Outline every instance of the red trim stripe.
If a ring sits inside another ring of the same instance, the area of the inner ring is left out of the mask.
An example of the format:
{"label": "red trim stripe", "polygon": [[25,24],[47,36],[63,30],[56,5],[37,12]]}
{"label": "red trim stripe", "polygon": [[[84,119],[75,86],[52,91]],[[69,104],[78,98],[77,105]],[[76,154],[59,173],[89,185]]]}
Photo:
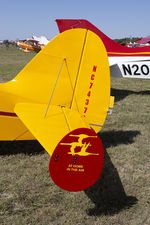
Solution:
{"label": "red trim stripe", "polygon": [[16,114],[12,112],[8,112],[0,111],[0,116],[6,116],[13,117],[17,117],[17,115]]}

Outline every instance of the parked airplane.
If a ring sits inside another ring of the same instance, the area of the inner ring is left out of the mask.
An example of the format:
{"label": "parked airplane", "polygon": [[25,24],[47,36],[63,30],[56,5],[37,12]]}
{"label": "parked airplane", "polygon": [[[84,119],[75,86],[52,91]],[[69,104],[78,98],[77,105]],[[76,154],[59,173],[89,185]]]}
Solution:
{"label": "parked airplane", "polygon": [[30,52],[32,50],[38,52],[45,46],[40,44],[39,45],[39,41],[32,39],[27,39],[29,40],[19,41],[15,42],[16,45],[20,48],[21,48],[22,51],[26,52]]}
{"label": "parked airplane", "polygon": [[0,122],[1,126],[0,135],[0,140],[26,140],[37,139],[49,154],[51,157],[49,167],[51,177],[58,186],[69,191],[79,191],[87,188],[94,184],[99,177],[101,173],[103,165],[104,155],[103,147],[99,137],[96,133],[103,127],[109,108],[113,106],[113,97],[110,96],[110,76],[108,59],[106,50],[102,41],[96,34],[89,30],[85,29],[74,29],[63,32],[48,43],[14,79],[6,83],[0,84],[0,99],[1,103],[0,110]]}
{"label": "parked airplane", "polygon": [[47,44],[48,44],[49,40],[44,36],[39,37],[33,36],[32,37],[32,38],[24,40],[21,40],[17,42],[14,43],[22,49],[22,51],[26,52],[30,52],[30,50],[32,50],[38,52]]}
{"label": "parked airplane", "polygon": [[109,59],[110,70],[111,76],[118,77],[131,78],[135,78],[150,79],[150,46],[131,48],[126,47],[119,44],[112,40],[103,33],[96,27],[88,21],[87,20],[77,19],[57,19],[56,21],[60,32],[62,32],[69,29],[78,28],[83,28],[88,29],[96,33],[102,40],[106,48]]}

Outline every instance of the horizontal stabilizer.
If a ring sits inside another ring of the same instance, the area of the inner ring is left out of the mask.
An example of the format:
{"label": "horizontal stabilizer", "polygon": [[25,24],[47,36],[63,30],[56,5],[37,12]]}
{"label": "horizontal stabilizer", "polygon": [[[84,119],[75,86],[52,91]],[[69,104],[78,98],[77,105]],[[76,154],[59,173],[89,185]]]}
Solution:
{"label": "horizontal stabilizer", "polygon": [[88,127],[84,122],[80,116],[81,115],[77,112],[72,111],[69,109],[65,109],[64,107],[51,105],[48,110],[48,111],[45,117],[45,114],[47,109],[47,105],[45,104],[22,103],[18,103],[15,107],[15,112],[21,120],[34,136],[51,156],[56,146],[63,137],[69,132],[79,127]]}

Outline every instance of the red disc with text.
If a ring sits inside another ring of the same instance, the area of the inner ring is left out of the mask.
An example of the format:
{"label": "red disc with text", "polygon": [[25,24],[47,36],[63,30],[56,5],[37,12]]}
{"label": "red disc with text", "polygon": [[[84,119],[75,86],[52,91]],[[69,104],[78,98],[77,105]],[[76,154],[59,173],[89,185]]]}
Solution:
{"label": "red disc with text", "polygon": [[99,177],[102,171],[103,166],[104,156],[103,146],[101,141],[99,137],[93,130],[86,128],[81,128],[74,130],[67,134],[59,143],[55,149],[50,160],[49,169],[51,177],[55,183],[57,185],[63,189],[69,191],[79,191],[87,189],[95,183]]}

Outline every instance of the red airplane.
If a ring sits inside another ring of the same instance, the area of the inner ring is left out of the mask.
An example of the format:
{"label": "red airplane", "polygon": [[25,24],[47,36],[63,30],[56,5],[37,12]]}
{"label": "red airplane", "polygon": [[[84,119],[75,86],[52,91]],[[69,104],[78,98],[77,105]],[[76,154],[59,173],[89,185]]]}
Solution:
{"label": "red airplane", "polygon": [[114,41],[107,36],[96,27],[88,21],[87,20],[79,19],[57,19],[56,21],[60,32],[62,32],[69,29],[78,28],[83,28],[88,29],[94,32],[100,37],[104,44],[108,55],[109,60],[110,70],[111,76],[118,77],[135,78],[150,79],[150,46],[131,48],[126,47],[119,44]]}

